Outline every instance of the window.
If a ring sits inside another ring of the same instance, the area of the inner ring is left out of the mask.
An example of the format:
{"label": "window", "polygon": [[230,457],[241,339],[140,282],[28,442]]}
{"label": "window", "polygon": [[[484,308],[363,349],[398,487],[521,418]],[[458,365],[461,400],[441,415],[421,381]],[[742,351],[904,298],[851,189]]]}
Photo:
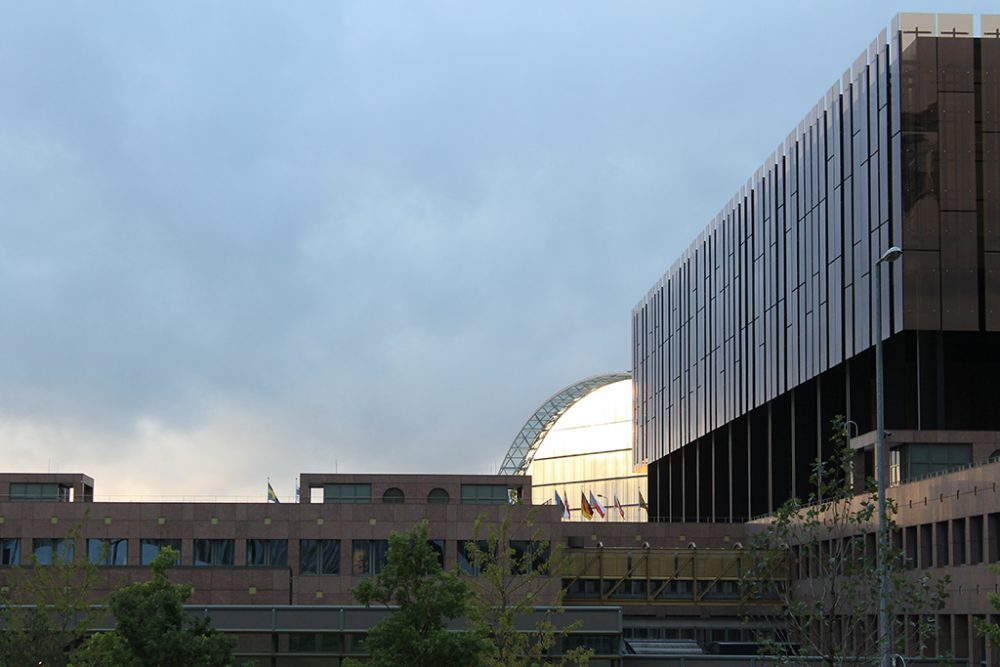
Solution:
{"label": "window", "polygon": [[508,489],[506,485],[484,484],[463,484],[461,487],[461,502],[468,504],[507,504],[509,501]]}
{"label": "window", "polygon": [[617,655],[621,653],[617,636],[613,635],[581,634],[571,634],[566,636],[562,640],[562,652],[565,653],[578,648],[586,648],[590,649],[597,655]]}
{"label": "window", "polygon": [[163,548],[170,548],[177,552],[178,564],[180,560],[181,544],[181,539],[151,539],[143,538],[140,542],[140,560],[142,565],[150,565]]}
{"label": "window", "polygon": [[47,501],[54,502],[59,501],[68,502],[70,499],[70,487],[61,486],[55,483],[10,483],[10,500],[16,502],[39,501]]}
{"label": "window", "polygon": [[194,566],[232,566],[234,561],[234,539],[194,539]]}
{"label": "window", "polygon": [[428,545],[436,552],[438,563],[444,569],[445,551],[445,540],[433,539],[428,541]]}
{"label": "window", "polygon": [[248,539],[246,543],[246,565],[252,567],[287,567],[288,557],[288,541],[284,539]]}
{"label": "window", "polygon": [[123,566],[127,564],[127,539],[121,538],[88,538],[87,543],[88,559],[90,563],[103,566]]}
{"label": "window", "polygon": [[889,454],[890,460],[888,471],[889,473],[889,486],[897,486],[902,482],[901,465],[901,452],[899,447],[890,450]]}
{"label": "window", "polygon": [[346,484],[328,484],[324,486],[324,503],[359,504],[366,504],[371,503],[371,484]]}
{"label": "window", "polygon": [[301,539],[299,547],[299,574],[304,575],[338,575],[340,568],[340,540],[329,540]]}
{"label": "window", "polygon": [[450,496],[447,491],[441,488],[434,488],[429,493],[427,497],[427,502],[430,504],[448,504],[450,501]]}
{"label": "window", "polygon": [[947,521],[943,521],[936,524],[936,531],[937,535],[936,546],[936,558],[935,565],[939,567],[950,565],[949,555],[950,547],[949,534],[949,527]]}
{"label": "window", "polygon": [[388,540],[352,540],[352,574],[357,575],[368,576],[378,574],[383,568],[386,562],[388,546]]}
{"label": "window", "polygon": [[33,557],[39,565],[65,564],[73,561],[75,554],[75,550],[73,542],[69,539],[57,538],[53,539],[47,538],[37,538],[33,540]]}
{"label": "window", "polygon": [[405,495],[401,489],[393,487],[388,489],[384,492],[382,497],[383,503],[397,504],[405,502]]}
{"label": "window", "polygon": [[477,575],[481,572],[476,567],[473,559],[470,555],[470,550],[479,552],[486,555],[489,551],[489,543],[485,540],[459,540],[457,544],[457,560],[460,571],[466,574]]}
{"label": "window", "polygon": [[20,564],[20,538],[2,538],[0,541],[0,565],[5,566],[16,565]]}
{"label": "window", "polygon": [[904,445],[902,458],[904,473],[902,481],[913,480],[970,464],[972,460],[972,447],[968,444],[915,444]]}
{"label": "window", "polygon": [[289,634],[289,652],[294,653],[341,653],[343,649],[342,635],[333,633],[317,633],[295,632]]}
{"label": "window", "polygon": [[510,544],[511,554],[511,572],[515,574],[526,574],[530,572],[543,572],[547,566],[549,555],[549,546],[547,542],[541,541],[511,540]]}

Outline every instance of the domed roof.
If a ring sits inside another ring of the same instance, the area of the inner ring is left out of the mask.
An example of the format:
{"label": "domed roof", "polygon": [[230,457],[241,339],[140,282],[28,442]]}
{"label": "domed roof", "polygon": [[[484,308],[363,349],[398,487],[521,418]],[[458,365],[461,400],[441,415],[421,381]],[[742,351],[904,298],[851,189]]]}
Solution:
{"label": "domed roof", "polygon": [[498,474],[503,475],[524,474],[540,443],[559,418],[573,405],[594,391],[610,384],[631,378],[630,372],[620,372],[589,377],[565,388],[554,394],[542,404],[526,422],[514,440],[502,463]]}

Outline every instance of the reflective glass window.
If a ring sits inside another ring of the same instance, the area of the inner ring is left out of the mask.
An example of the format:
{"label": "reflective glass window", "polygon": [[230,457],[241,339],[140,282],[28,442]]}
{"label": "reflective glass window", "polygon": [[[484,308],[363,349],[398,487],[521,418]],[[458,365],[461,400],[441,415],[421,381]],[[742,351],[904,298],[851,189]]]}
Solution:
{"label": "reflective glass window", "polygon": [[246,565],[253,567],[287,567],[288,553],[288,541],[284,539],[248,539],[246,545]]}
{"label": "reflective glass window", "polygon": [[371,503],[372,498],[371,489],[371,484],[366,483],[362,484],[337,483],[324,485],[324,503],[357,504],[366,504]]}
{"label": "reflective glass window", "polygon": [[232,566],[234,562],[234,539],[194,539],[194,566]]}
{"label": "reflective glass window", "polygon": [[502,484],[461,484],[461,502],[475,504],[504,504],[508,503],[510,498],[507,486]]}
{"label": "reflective glass window", "polygon": [[88,538],[87,544],[88,559],[90,563],[103,566],[123,566],[127,564],[127,539],[121,538]]}
{"label": "reflective glass window", "polygon": [[33,541],[33,555],[36,562],[40,565],[47,565],[71,563],[74,559],[75,551],[74,544],[72,540],[60,538],[35,538]]}
{"label": "reflective glass window", "polygon": [[384,492],[382,497],[383,503],[398,504],[405,502],[405,495],[401,489],[393,487],[388,489]]}
{"label": "reflective glass window", "polygon": [[181,547],[181,539],[157,539],[143,538],[140,542],[140,559],[141,565],[150,565],[163,548],[170,548],[177,552],[178,563],[180,561]]}
{"label": "reflective glass window", "polygon": [[10,483],[10,500],[16,502],[39,501],[68,501],[70,491],[69,487],[62,487],[55,483]]}
{"label": "reflective glass window", "polygon": [[0,538],[0,566],[20,565],[20,538]]}
{"label": "reflective glass window", "polygon": [[487,540],[459,540],[457,543],[457,560],[460,571],[466,574],[477,575],[480,573],[476,566],[477,559],[481,561],[481,557],[475,554],[487,554],[489,550],[489,546]]}
{"label": "reflective glass window", "polygon": [[441,488],[434,488],[429,493],[427,497],[427,502],[431,504],[446,504],[450,502],[450,497],[447,491]]}
{"label": "reflective glass window", "polygon": [[303,539],[299,541],[300,574],[307,575],[338,575],[340,568],[340,540],[329,540]]}
{"label": "reflective glass window", "polygon": [[373,539],[371,540],[352,540],[352,573],[356,575],[369,576],[378,574],[383,568],[387,560],[388,540]]}

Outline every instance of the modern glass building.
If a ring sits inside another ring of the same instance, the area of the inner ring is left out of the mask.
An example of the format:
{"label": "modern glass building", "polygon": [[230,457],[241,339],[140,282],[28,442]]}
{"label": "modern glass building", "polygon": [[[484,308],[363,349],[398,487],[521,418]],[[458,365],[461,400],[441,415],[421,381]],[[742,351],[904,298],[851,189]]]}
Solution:
{"label": "modern glass building", "polygon": [[[669,520],[733,520],[768,513],[792,495],[807,496],[812,462],[829,451],[830,419],[839,414],[850,420],[852,441],[871,475],[875,416],[874,323],[880,317],[885,341],[886,422],[896,480],[988,458],[996,450],[1000,397],[1000,17],[981,16],[981,37],[974,36],[972,15],[901,14],[880,34],[777,147],[633,311],[633,372],[636,385],[634,463],[649,463],[650,514]],[[898,262],[877,263],[892,245],[904,250]],[[876,272],[882,270],[881,311],[876,310]]]}
{"label": "modern glass building", "polygon": [[[640,505],[640,493],[645,494],[646,482],[645,466],[635,466],[632,459],[632,382],[630,373],[615,373],[591,377],[564,388],[545,401],[530,417],[515,439],[502,464],[500,474],[526,474],[532,478],[532,496],[536,504],[568,504],[569,520],[588,520],[582,510],[583,497],[590,501],[591,494],[605,509],[605,517],[595,513],[590,520],[617,521],[645,521],[647,512]],[[617,497],[620,510],[614,505]]]}

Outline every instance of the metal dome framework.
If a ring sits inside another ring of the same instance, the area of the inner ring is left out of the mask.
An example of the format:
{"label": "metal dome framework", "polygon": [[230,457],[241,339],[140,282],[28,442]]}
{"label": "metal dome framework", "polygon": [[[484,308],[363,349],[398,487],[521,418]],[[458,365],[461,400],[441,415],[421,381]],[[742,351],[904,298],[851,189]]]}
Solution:
{"label": "metal dome framework", "polygon": [[541,442],[560,417],[577,402],[595,390],[616,382],[631,379],[631,372],[620,372],[590,377],[564,388],[545,401],[526,422],[514,440],[499,469],[499,475],[512,475],[525,474]]}

